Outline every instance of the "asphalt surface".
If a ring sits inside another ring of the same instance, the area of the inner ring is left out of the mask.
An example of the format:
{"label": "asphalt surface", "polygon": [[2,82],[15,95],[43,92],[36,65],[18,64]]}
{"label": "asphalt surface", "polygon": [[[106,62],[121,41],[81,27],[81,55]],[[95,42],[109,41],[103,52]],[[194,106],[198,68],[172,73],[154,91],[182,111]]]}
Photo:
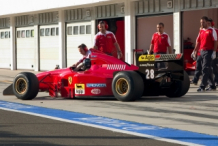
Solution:
{"label": "asphalt surface", "polygon": [[161,141],[154,140],[120,133],[111,131],[105,130],[84,126],[63,122],[58,121],[25,114],[0,110],[0,145],[3,146],[46,146],[55,145],[64,146],[68,145],[73,146],[179,146],[178,144],[174,144]]}

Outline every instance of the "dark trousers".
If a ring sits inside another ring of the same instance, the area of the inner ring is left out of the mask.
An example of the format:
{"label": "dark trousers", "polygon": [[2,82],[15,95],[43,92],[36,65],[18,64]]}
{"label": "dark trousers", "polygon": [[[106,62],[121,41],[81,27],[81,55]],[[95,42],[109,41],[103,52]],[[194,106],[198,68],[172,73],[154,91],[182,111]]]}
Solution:
{"label": "dark trousers", "polygon": [[[155,68],[159,69],[162,68],[166,68],[166,64],[163,62],[159,62],[161,63],[156,63],[155,66]],[[166,52],[155,52],[154,55],[161,54],[166,54]]]}
{"label": "dark trousers", "polygon": [[213,52],[213,50],[205,51],[206,50],[201,50],[200,54],[201,54],[200,56],[202,60],[202,81],[200,86],[201,88],[205,88],[207,86],[208,82],[209,79],[209,83],[211,87],[215,87],[215,84],[213,78],[211,64],[212,66],[212,60],[211,56]]}
{"label": "dark trousers", "polygon": [[212,61],[212,65],[214,77],[214,81],[217,85],[218,83],[218,51],[216,54],[217,58]]}
{"label": "dark trousers", "polygon": [[196,65],[196,70],[195,70],[193,82],[196,83],[198,82],[200,75],[201,77],[202,71],[202,57],[201,56],[197,56]]}

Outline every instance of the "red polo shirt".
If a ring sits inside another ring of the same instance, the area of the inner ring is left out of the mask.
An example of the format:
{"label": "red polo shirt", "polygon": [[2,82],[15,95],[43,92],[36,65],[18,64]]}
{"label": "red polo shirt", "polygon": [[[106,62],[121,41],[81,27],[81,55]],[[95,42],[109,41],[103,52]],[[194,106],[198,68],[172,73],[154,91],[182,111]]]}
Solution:
{"label": "red polo shirt", "polygon": [[100,32],[97,33],[94,40],[94,46],[96,46],[99,48],[97,49],[105,53],[112,53],[114,47],[114,43],[118,42],[117,41],[114,34],[112,32],[108,31],[106,31],[106,34],[104,34]]}
{"label": "red polo shirt", "polygon": [[154,33],[152,37],[151,44],[155,45],[154,46],[154,48],[153,52],[155,53],[159,52],[163,52],[166,53],[167,51],[167,47],[171,46],[170,37],[164,32],[163,34],[159,34],[157,31],[156,33]]}
{"label": "red polo shirt", "polygon": [[[198,35],[196,39],[196,43],[198,41],[198,38],[202,31],[204,30],[202,29],[200,30]],[[200,56],[200,51],[201,51],[200,45],[199,45],[199,48],[197,53],[197,56]],[[200,44],[200,43],[199,44]]]}
{"label": "red polo shirt", "polygon": [[200,51],[201,49],[206,50],[213,50],[214,48],[214,41],[217,41],[217,35],[215,30],[211,27],[207,28],[209,29],[202,29],[199,34],[197,40],[198,43],[200,43]]}

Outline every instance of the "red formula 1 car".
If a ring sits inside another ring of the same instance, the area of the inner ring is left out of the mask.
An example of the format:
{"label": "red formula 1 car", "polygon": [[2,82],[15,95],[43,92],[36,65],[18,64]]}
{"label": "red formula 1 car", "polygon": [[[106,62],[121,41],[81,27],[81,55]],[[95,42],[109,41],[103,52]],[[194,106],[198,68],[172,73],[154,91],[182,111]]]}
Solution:
{"label": "red formula 1 car", "polygon": [[[83,69],[73,68],[58,69],[56,70],[43,72],[36,75],[28,72],[23,72],[18,74],[11,85],[3,91],[3,95],[14,95],[18,98],[24,100],[30,100],[36,97],[39,92],[48,92],[51,97],[56,97],[60,95],[65,98],[84,97],[95,97],[114,96],[121,101],[133,101],[145,95],[154,96],[165,95],[169,97],[180,97],[186,94],[190,87],[189,77],[183,69],[183,54],[155,55],[137,55],[137,66],[129,64],[118,59],[95,50],[91,49],[91,54],[89,58],[85,59],[82,65]],[[164,68],[159,68],[160,64],[164,65]]]}

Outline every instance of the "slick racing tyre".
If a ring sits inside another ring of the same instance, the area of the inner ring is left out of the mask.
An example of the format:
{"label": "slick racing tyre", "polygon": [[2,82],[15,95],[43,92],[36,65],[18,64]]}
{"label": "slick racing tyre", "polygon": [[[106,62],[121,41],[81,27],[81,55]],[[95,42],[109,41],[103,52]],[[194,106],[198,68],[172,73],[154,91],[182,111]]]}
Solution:
{"label": "slick racing tyre", "polygon": [[13,82],[13,91],[15,95],[18,99],[26,100],[30,100],[36,97],[38,93],[39,88],[39,84],[38,79],[35,75],[35,74],[27,72],[21,72],[23,73],[19,73],[15,78]]}
{"label": "slick racing tyre", "polygon": [[124,71],[117,73],[114,77],[112,83],[112,90],[114,97],[121,101],[133,101],[138,99],[142,96],[144,89],[144,83],[142,78],[137,72],[133,71]]}
{"label": "slick racing tyre", "polygon": [[188,74],[184,71],[184,80],[182,81],[174,81],[174,82],[171,87],[166,94],[167,97],[174,98],[180,97],[185,95],[188,91],[190,86],[190,82]]}

